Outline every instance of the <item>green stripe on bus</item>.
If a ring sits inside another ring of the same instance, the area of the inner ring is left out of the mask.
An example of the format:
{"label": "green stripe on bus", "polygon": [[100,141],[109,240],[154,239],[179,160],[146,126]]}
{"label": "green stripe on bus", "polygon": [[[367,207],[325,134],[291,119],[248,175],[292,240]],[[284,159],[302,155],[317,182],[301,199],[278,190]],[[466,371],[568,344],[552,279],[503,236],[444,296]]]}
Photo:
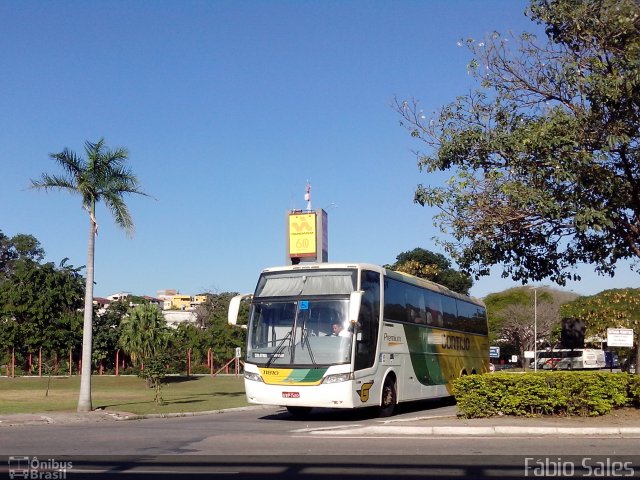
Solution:
{"label": "green stripe on bus", "polygon": [[324,375],[327,370],[326,367],[322,369],[293,369],[287,380],[298,383],[314,383],[320,381]]}
{"label": "green stripe on bus", "polygon": [[442,370],[436,353],[435,346],[430,344],[427,340],[431,329],[427,328],[410,325],[403,325],[407,340],[411,362],[416,377],[421,384],[426,385],[434,385],[447,383],[443,377]]}

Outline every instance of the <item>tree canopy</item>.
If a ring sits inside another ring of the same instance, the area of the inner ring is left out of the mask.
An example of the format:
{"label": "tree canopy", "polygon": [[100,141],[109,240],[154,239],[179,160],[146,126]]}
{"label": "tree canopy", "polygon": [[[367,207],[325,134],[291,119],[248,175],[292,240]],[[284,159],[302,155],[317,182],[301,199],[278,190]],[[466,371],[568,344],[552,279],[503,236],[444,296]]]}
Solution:
{"label": "tree canopy", "polygon": [[451,263],[443,254],[436,253],[420,248],[416,248],[410,251],[401,253],[397,256],[394,264],[384,266],[390,269],[403,272],[441,284],[456,292],[464,294],[468,294],[473,282],[470,276],[452,268]]}
{"label": "tree canopy", "polygon": [[574,267],[582,263],[591,264],[599,274],[612,275],[621,260],[637,261],[640,254],[640,4],[634,0],[532,0],[526,14],[545,29],[546,42],[526,33],[519,36],[495,33],[482,41],[468,40],[467,44],[474,58],[468,66],[478,85],[476,89],[440,109],[431,119],[422,112],[416,100],[395,102],[403,123],[427,148],[417,156],[420,169],[427,172],[448,171],[453,175],[445,185],[418,185],[414,201],[440,209],[436,222],[449,237],[442,244],[459,266],[477,277],[489,274],[490,266],[501,266],[503,276],[524,282],[548,279],[562,285],[569,279],[579,280]]}
{"label": "tree canopy", "polygon": [[537,338],[537,348],[554,346],[558,340],[557,335],[560,329],[560,323],[561,319],[560,310],[563,304],[576,298],[576,294],[546,287],[533,288],[529,287],[519,287],[510,289],[497,293],[493,293],[484,298],[487,308],[490,342],[513,348],[513,352],[523,357],[526,350],[534,350],[534,338]]}
{"label": "tree canopy", "polygon": [[12,237],[7,237],[0,229],[0,282],[2,281],[13,272],[16,262],[21,259],[29,259],[37,262],[41,261],[44,256],[44,251],[39,242],[33,235],[19,234]]}
{"label": "tree canopy", "polygon": [[635,350],[632,356],[636,357],[636,372],[640,374],[640,327],[640,289],[627,288],[607,290],[592,296],[582,297],[562,306],[561,314],[563,318],[572,318],[584,320],[586,328],[586,336],[606,338],[606,328],[628,328],[634,331]]}
{"label": "tree canopy", "polygon": [[147,303],[136,306],[129,311],[129,314],[122,319],[119,343],[122,347],[129,355],[134,364],[140,365],[146,361],[152,359],[159,353],[165,350],[169,339],[169,331],[161,311],[156,305]]}
{"label": "tree canopy", "polygon": [[35,237],[21,234],[9,239],[0,233],[0,241],[3,259],[8,259],[4,264],[3,273],[0,277],[0,351],[3,353],[13,349],[18,359],[23,359],[42,348],[48,353],[62,353],[78,346],[77,331],[84,290],[84,279],[77,268],[67,264],[65,258],[58,266],[52,262],[40,263],[44,251]]}

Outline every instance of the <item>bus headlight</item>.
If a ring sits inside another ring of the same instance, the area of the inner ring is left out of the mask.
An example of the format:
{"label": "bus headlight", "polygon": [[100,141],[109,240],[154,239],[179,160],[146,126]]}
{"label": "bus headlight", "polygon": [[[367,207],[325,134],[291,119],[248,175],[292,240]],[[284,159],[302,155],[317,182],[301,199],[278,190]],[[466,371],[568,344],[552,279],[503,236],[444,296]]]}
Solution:
{"label": "bus headlight", "polygon": [[334,374],[328,375],[323,379],[322,383],[327,384],[339,383],[341,382],[348,381],[353,379],[353,374],[351,373],[343,373],[339,374]]}
{"label": "bus headlight", "polygon": [[245,371],[244,376],[245,379],[258,382],[263,382],[263,380],[260,374],[256,373],[250,372]]}

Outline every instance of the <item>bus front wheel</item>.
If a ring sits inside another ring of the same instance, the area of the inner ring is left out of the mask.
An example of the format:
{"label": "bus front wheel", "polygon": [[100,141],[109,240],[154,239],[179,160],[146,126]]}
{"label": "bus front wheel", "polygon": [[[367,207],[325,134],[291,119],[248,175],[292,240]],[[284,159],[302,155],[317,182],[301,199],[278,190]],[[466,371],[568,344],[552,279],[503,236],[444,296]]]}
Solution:
{"label": "bus front wheel", "polygon": [[396,387],[396,383],[394,379],[388,376],[385,381],[382,389],[381,404],[379,408],[378,415],[381,417],[388,417],[392,415],[394,411],[396,404],[397,398]]}

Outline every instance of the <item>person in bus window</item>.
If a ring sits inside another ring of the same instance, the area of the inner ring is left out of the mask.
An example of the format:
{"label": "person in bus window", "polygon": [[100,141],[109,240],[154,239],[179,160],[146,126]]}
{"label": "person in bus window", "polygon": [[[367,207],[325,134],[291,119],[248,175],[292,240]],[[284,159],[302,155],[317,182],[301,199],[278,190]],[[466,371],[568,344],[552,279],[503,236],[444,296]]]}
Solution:
{"label": "person in bus window", "polygon": [[331,326],[332,330],[332,336],[348,337],[350,334],[347,330],[346,331],[341,323],[337,321],[333,321]]}

